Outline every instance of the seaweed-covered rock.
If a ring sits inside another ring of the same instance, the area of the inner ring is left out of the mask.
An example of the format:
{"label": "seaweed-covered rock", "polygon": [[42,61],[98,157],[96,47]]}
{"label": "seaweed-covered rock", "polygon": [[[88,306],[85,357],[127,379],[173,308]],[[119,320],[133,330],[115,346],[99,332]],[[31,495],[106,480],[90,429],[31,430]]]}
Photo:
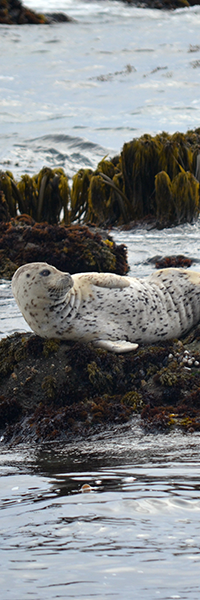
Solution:
{"label": "seaweed-covered rock", "polygon": [[155,8],[161,10],[173,10],[179,8],[183,8],[195,5],[200,3],[200,0],[143,0],[122,0],[126,3],[130,5],[142,6],[142,8],[146,7],[151,8]]}
{"label": "seaweed-covered rock", "polygon": [[35,25],[48,24],[54,22],[64,22],[72,20],[68,16],[62,13],[49,13],[45,15],[37,13],[23,5],[20,0],[0,0],[0,24],[6,24],[11,25],[16,24],[20,25],[27,24],[37,24]]}
{"label": "seaweed-covered rock", "polygon": [[162,257],[156,258],[156,260],[151,259],[151,262],[155,262],[155,266],[157,269],[170,268],[183,268],[185,269],[190,267],[194,261],[194,260],[189,258],[182,255],[171,255],[173,256]]}
{"label": "seaweed-covered rock", "polygon": [[140,415],[141,425],[148,431],[159,431],[167,432],[176,427],[180,427],[184,431],[200,431],[200,327],[198,326],[181,341],[176,340],[164,344],[141,347],[136,352],[120,355],[116,355],[101,349],[96,349],[90,344],[75,343],[66,341],[44,340],[33,334],[16,334],[0,341],[0,429],[5,441],[10,443],[50,440],[69,440],[78,436],[88,436],[98,427],[104,428],[108,426],[128,422],[135,414]]}
{"label": "seaweed-covered rock", "polygon": [[34,262],[45,261],[63,271],[73,273],[77,272],[94,271],[114,272],[124,276],[128,272],[127,251],[125,245],[117,245],[110,236],[104,236],[105,240],[96,230],[92,231],[87,226],[73,225],[68,227],[61,225],[48,225],[48,223],[36,223],[26,215],[13,219],[8,223],[0,222],[0,277],[6,277],[6,264],[8,268],[8,279],[18,267],[25,263]]}

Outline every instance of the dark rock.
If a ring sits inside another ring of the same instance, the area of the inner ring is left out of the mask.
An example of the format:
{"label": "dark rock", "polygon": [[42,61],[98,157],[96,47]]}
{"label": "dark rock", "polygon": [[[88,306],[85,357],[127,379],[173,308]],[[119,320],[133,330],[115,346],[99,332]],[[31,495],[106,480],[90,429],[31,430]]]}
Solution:
{"label": "dark rock", "polygon": [[37,13],[24,6],[20,0],[0,0],[0,24],[10,24],[8,25],[17,24],[21,25],[26,24],[47,24],[55,22],[68,22],[72,20],[67,15],[60,13],[50,13],[46,15]]}
{"label": "dark rock", "polygon": [[[7,223],[0,223],[0,276],[10,278],[16,269],[23,264],[31,262],[47,262],[51,264],[62,271],[73,273],[77,272],[94,271],[114,272],[124,276],[128,272],[127,251],[125,244],[117,245],[108,234],[104,240],[99,233],[85,226],[77,225],[68,226],[58,225],[53,226],[46,223],[35,223],[31,217],[25,215],[16,218]],[[6,266],[9,270],[6,274]]]}
{"label": "dark rock", "polygon": [[187,432],[200,430],[200,326],[198,325],[182,341],[174,340],[164,344],[140,347],[137,351],[126,354],[116,355],[101,349],[95,349],[92,344],[53,340],[45,340],[33,334],[16,334],[0,341],[0,427],[4,442],[13,444],[31,442],[70,440],[89,436],[97,430],[129,422],[136,415],[140,416],[141,426],[147,431],[155,432],[159,431],[168,432],[178,427]]}

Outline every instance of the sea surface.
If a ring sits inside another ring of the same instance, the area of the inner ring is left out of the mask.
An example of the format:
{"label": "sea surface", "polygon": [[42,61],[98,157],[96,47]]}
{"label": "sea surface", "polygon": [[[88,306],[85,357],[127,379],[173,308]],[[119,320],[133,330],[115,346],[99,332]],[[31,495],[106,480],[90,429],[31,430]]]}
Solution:
{"label": "sea surface", "polygon": [[[128,425],[111,429],[77,443],[6,448],[2,437],[0,460],[0,583],[2,600],[54,600],[58,599],[95,600],[152,600],[161,599],[200,600],[200,437],[198,433],[184,435],[177,431],[167,435],[143,433],[137,416]],[[0,169],[12,171],[18,180],[22,173],[36,173],[45,165],[52,167],[62,166],[70,178],[81,166],[94,168],[104,155],[112,156],[120,151],[124,143],[144,133],[185,131],[200,126],[200,6],[170,12],[131,7],[120,2],[67,0],[59,3],[54,0],[27,0],[25,4],[40,12],[63,11],[73,18],[73,22],[48,26],[0,26]],[[199,270],[200,252],[200,220],[192,225],[186,225],[162,231],[140,229],[127,232],[112,231],[113,239],[127,244],[130,272],[133,276],[146,276],[154,270],[153,257],[181,253],[194,259],[193,269]],[[0,337],[28,329],[12,297],[10,283],[3,280],[0,284]],[[84,491],[83,484],[91,486]]]}
{"label": "sea surface", "polygon": [[44,165],[64,167],[70,176],[81,166],[95,166],[102,156],[115,154],[120,151],[124,143],[144,133],[155,134],[164,130],[170,132],[187,130],[200,125],[200,6],[170,12],[132,7],[121,2],[103,0],[95,1],[66,0],[60,3],[52,0],[28,0],[25,4],[40,11],[58,10],[65,11],[75,22],[48,26],[18,26],[0,25],[0,168],[8,168],[20,177],[23,172],[35,173]]}

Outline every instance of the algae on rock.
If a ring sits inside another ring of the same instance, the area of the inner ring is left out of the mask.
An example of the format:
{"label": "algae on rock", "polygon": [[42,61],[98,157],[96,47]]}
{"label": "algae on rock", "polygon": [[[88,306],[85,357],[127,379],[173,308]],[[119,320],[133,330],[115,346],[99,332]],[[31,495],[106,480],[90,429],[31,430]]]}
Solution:
{"label": "algae on rock", "polygon": [[98,271],[115,272],[121,275],[125,275],[128,271],[127,252],[126,246],[123,244],[118,245],[110,238],[104,240],[98,232],[94,230],[94,232],[84,225],[74,225],[70,226],[58,225],[49,225],[46,223],[35,223],[29,216],[13,218],[8,224],[4,222],[0,223],[0,275],[6,277],[10,278],[16,269],[23,264],[33,262],[47,262],[51,264],[62,271],[72,273],[90,271]]}
{"label": "algae on rock", "polygon": [[[185,431],[200,431],[200,348],[199,325],[181,341],[173,340],[164,344],[140,347],[137,351],[121,355],[110,353],[102,349],[97,349],[93,345],[69,341],[61,341],[58,345],[56,340],[45,340],[33,334],[17,334],[0,341],[0,428],[5,442],[11,443],[47,441],[77,439],[77,435],[83,437],[89,436],[98,429],[126,423],[136,415],[142,427],[149,431],[169,431],[175,427],[180,427]],[[185,366],[185,355],[192,364],[191,368]]]}

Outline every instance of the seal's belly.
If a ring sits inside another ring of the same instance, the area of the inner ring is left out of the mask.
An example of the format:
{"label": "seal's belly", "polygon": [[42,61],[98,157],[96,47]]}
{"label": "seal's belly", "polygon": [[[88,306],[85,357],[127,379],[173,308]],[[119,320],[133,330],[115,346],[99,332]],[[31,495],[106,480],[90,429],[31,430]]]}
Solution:
{"label": "seal's belly", "polygon": [[[112,289],[95,288],[89,302],[87,300],[83,301],[71,323],[63,322],[61,336],[73,339],[83,339],[87,341],[102,338],[106,340],[111,339],[118,340],[122,339],[134,342],[148,343],[179,336],[191,328],[199,320],[199,310],[196,310],[197,304],[197,299],[194,295],[194,290],[191,285],[185,291],[185,282],[181,281],[175,286],[169,282],[168,286],[159,281],[159,286],[154,281],[154,275],[148,283],[140,280],[123,289]],[[199,303],[200,290],[197,288],[196,292]]]}

